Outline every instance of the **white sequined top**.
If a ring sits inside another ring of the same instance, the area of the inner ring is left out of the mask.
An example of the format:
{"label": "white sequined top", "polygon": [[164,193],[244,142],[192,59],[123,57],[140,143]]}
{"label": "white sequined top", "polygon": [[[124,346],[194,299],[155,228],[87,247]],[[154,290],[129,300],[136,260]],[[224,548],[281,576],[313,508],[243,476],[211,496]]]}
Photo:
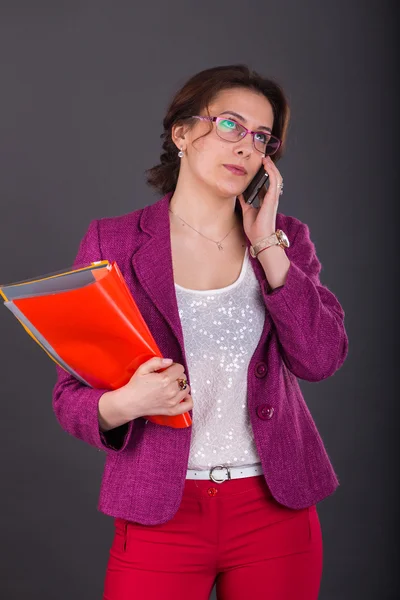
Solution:
{"label": "white sequined top", "polygon": [[249,362],[261,337],[265,316],[265,307],[262,297],[259,283],[252,268],[247,247],[240,275],[234,283],[223,288],[212,290],[191,290],[175,284],[179,313],[183,331],[185,351],[190,375],[191,391],[193,402],[193,422],[188,469],[207,469],[215,465],[240,466],[261,463],[255,444],[247,407],[247,373]]}

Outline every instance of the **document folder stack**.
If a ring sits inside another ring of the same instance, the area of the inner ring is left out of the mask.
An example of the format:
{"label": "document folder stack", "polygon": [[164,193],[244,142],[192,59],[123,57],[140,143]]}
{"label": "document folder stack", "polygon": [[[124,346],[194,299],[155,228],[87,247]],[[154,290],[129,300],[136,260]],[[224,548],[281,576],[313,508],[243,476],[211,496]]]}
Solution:
{"label": "document folder stack", "polygon": [[[0,293],[7,308],[12,312],[28,333],[57,364],[85,385],[95,388],[117,389],[126,384],[140,365],[154,356],[162,355],[116,263],[102,260],[83,268],[49,274],[42,277],[0,286]],[[191,425],[190,413],[175,416],[153,415],[144,417],[151,422],[176,428],[183,428]]]}

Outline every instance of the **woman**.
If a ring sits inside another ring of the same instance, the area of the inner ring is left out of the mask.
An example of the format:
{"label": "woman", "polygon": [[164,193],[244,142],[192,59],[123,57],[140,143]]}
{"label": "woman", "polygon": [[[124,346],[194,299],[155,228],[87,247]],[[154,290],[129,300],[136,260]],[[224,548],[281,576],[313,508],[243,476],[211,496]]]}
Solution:
{"label": "woman", "polygon": [[[289,107],[280,86],[239,64],[205,70],[192,77],[174,97],[165,117],[161,163],[149,171],[148,182],[164,196],[152,205],[121,216],[92,220],[81,244],[74,266],[101,259],[116,260],[163,356],[172,359],[167,363],[157,356],[141,365],[127,385],[115,391],[89,389],[58,367],[58,378],[54,391],[54,410],[62,428],[107,453],[98,509],[115,518],[115,531],[105,579],[104,600],[152,599],[207,600],[215,582],[218,600],[262,599],[277,600],[316,600],[322,572],[322,536],[315,504],[334,492],[339,482],[296,380],[320,381],[334,374],[343,365],[348,349],[343,310],[335,296],[318,280],[321,267],[306,224],[277,210],[284,182],[276,164],[282,153],[289,120]],[[243,193],[261,166],[269,175],[269,186],[260,195],[260,208],[245,203]],[[189,411],[193,418],[192,427],[177,429],[154,424],[143,417],[158,414],[176,415]]]}

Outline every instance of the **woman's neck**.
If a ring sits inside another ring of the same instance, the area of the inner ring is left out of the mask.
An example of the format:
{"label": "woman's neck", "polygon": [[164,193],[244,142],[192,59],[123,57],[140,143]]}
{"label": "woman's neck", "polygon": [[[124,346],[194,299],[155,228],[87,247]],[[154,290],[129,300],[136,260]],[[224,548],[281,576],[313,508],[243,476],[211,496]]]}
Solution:
{"label": "woman's neck", "polygon": [[216,197],[206,193],[200,194],[198,189],[196,192],[191,191],[187,193],[177,187],[174,192],[170,200],[169,208],[175,218],[182,219],[190,226],[204,235],[214,239],[222,238],[234,226],[241,225],[242,221],[241,210],[240,205],[235,197],[230,198]]}

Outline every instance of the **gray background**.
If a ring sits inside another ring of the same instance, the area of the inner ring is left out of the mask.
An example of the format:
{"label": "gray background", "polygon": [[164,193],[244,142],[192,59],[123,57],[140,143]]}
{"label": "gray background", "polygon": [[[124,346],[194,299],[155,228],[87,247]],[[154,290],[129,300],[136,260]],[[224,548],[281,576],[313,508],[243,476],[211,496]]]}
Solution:
{"label": "gray background", "polygon": [[[397,444],[398,414],[395,383],[396,296],[396,229],[399,176],[397,167],[398,109],[394,3],[380,1],[348,2],[293,1],[207,2],[178,1],[142,3],[95,0],[61,2],[16,0],[0,4],[1,93],[0,98],[1,213],[0,230],[0,282],[6,283],[61,269],[72,264],[80,241],[91,219],[127,213],[160,198],[145,185],[144,170],[158,161],[162,118],[172,94],[195,72],[215,65],[242,62],[280,81],[288,94],[292,115],[287,153],[278,165],[286,183],[279,210],[307,222],[323,268],[321,279],[339,298],[345,310],[350,346],[347,362],[330,380],[300,384],[342,484],[335,494],[318,505],[324,538],[324,570],[320,598],[324,600],[393,599],[398,597],[398,469],[393,458]],[[1,532],[0,591],[6,599],[100,599],[113,528],[112,519],[96,511],[104,455],[63,432],[52,414],[51,396],[56,370],[47,355],[31,340],[6,308],[0,310],[1,346],[1,481],[0,508]]]}

